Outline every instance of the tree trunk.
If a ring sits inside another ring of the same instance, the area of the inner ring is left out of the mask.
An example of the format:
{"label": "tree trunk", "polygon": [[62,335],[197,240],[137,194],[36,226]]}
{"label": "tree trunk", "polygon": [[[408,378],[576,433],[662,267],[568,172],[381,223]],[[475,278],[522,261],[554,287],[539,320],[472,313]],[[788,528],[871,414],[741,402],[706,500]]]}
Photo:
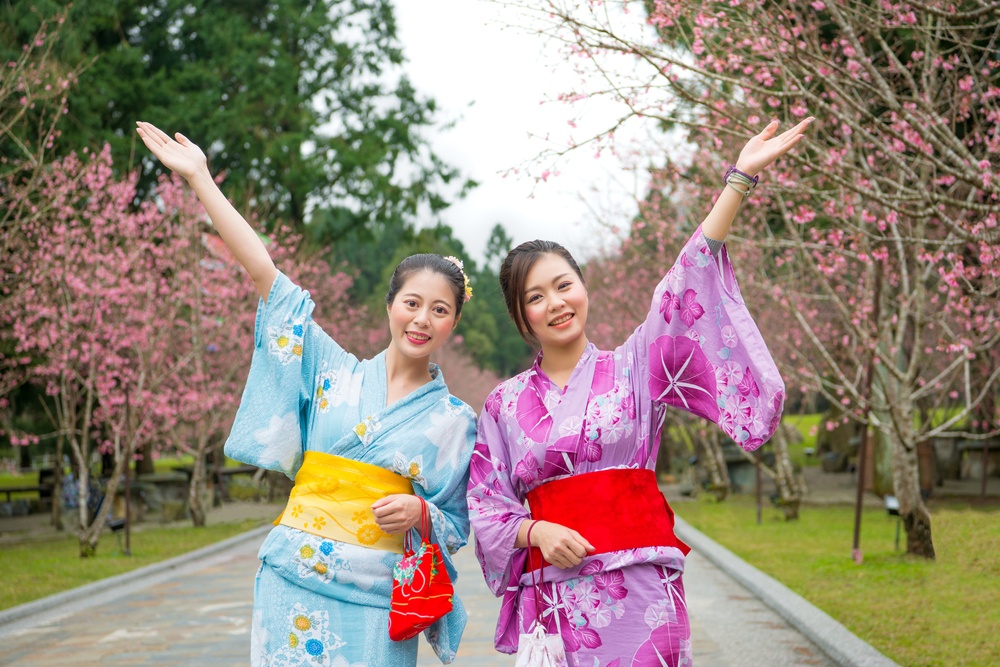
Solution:
{"label": "tree trunk", "polygon": [[138,456],[135,463],[135,475],[154,474],[155,470],[151,449],[151,445],[147,443],[137,450]]}
{"label": "tree trunk", "polygon": [[206,524],[205,510],[202,504],[202,499],[205,480],[205,473],[206,469],[203,443],[199,442],[195,455],[188,497],[188,507],[194,527],[204,527]]}
{"label": "tree trunk", "polygon": [[[932,538],[930,514],[921,496],[915,444],[904,442],[903,434],[887,434],[892,440],[893,462],[893,477],[894,491],[898,501],[900,514],[907,537],[907,553],[930,559],[936,559]],[[906,426],[907,422],[900,422],[907,431],[906,435],[910,434]]]}
{"label": "tree trunk", "polygon": [[783,424],[779,426],[771,440],[771,442],[775,458],[775,475],[774,480],[779,493],[781,508],[784,512],[786,521],[799,519],[799,509],[802,497],[802,492],[790,458],[788,447],[788,441]]}
{"label": "tree trunk", "polygon": [[54,473],[52,481],[53,486],[51,498],[52,503],[50,521],[55,530],[60,531],[65,530],[61,509],[62,489],[64,477],[63,461],[64,435],[60,434],[57,438],[56,445],[55,462],[53,467]]}
{"label": "tree trunk", "polygon": [[710,486],[709,490],[716,496],[716,500],[720,502],[726,499],[731,488],[731,484],[720,443],[720,430],[711,427],[699,440],[702,444],[704,452],[704,464],[709,477]]}

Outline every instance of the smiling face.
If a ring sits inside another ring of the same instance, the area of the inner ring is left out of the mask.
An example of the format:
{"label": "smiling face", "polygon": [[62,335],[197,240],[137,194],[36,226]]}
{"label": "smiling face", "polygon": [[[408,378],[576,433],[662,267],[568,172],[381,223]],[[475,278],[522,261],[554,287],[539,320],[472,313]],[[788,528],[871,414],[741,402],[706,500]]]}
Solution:
{"label": "smiling face", "polygon": [[527,273],[522,297],[525,308],[526,323],[543,350],[552,347],[566,347],[577,343],[584,334],[589,305],[589,296],[585,285],[572,266],[561,256],[551,253],[545,253],[536,260]]}
{"label": "smiling face", "polygon": [[419,270],[410,275],[387,308],[391,337],[390,344],[405,356],[416,359],[425,358],[438,349],[445,343],[457,323],[455,296],[455,291],[444,276],[432,270]]}

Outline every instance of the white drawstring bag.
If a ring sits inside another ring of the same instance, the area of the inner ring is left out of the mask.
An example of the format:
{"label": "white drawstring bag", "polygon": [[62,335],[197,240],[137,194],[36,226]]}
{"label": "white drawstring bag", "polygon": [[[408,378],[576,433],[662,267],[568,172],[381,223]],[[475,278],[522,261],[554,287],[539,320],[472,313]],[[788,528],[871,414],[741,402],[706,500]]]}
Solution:
{"label": "white drawstring bag", "polygon": [[[515,667],[568,667],[563,641],[559,634],[548,634],[542,622],[541,604],[543,599],[540,593],[539,584],[535,579],[530,538],[531,529],[535,526],[534,521],[529,527],[526,538],[528,546],[529,567],[532,571],[532,583],[535,593],[536,617],[532,631],[528,633],[521,633],[519,637],[518,650],[516,658]],[[544,584],[544,571],[539,567],[541,584]]]}
{"label": "white drawstring bag", "polygon": [[548,634],[542,624],[536,621],[532,632],[520,634],[517,657],[515,667],[567,667],[565,651],[561,636]]}

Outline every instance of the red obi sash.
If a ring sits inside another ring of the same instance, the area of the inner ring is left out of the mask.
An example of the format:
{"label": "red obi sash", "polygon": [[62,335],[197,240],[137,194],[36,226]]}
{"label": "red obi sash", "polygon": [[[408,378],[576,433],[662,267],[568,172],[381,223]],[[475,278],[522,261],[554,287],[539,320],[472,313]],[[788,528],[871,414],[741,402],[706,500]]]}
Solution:
{"label": "red obi sash", "polygon": [[[577,475],[544,483],[527,494],[531,518],[560,524],[577,531],[595,547],[595,554],[644,547],[676,547],[686,555],[691,549],[674,535],[674,513],[657,485],[655,472],[647,469],[610,469]],[[533,547],[532,559],[537,566],[548,565],[542,558],[540,549]]]}

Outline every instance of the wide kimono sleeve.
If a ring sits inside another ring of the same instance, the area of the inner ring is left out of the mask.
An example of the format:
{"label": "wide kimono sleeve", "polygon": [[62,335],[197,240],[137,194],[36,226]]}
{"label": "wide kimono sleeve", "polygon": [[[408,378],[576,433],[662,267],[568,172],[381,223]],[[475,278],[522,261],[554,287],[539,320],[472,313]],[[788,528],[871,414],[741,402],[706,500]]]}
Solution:
{"label": "wide kimono sleeve", "polygon": [[754,450],[769,439],[776,429],[780,420],[785,394],[783,381],[761,335],[742,298],[725,245],[715,255],[699,227],[682,249],[675,263],[655,289],[648,315],[624,345],[630,367],[639,373],[634,382],[647,392],[650,400],[682,409],[718,424],[723,431],[746,450]]}
{"label": "wide kimono sleeve", "polygon": [[430,434],[439,448],[438,461],[442,474],[438,484],[431,486],[425,494],[416,486],[415,490],[428,502],[434,540],[450,555],[467,544],[470,526],[466,497],[469,478],[469,464],[476,436],[476,419],[474,411],[456,398],[449,396],[447,400],[462,411],[441,425],[440,434]]}
{"label": "wide kimono sleeve", "polygon": [[515,586],[524,568],[526,550],[514,546],[521,522],[531,516],[523,503],[523,498],[515,489],[507,439],[498,420],[499,388],[488,399],[480,417],[477,438],[471,461],[468,500],[471,524],[476,538],[476,555],[480,562],[487,585],[496,596],[501,596],[508,587]]}
{"label": "wide kimono sleeve", "polygon": [[252,364],[233,427],[225,445],[225,454],[234,459],[256,466],[282,472],[293,478],[300,466],[307,443],[313,390],[317,366],[321,363],[341,365],[355,360],[327,335],[312,319],[314,303],[308,294],[279,271],[266,301],[260,300],[256,316]]}
{"label": "wide kimono sleeve", "polygon": [[[425,484],[414,484],[414,491],[427,501],[432,525],[432,539],[441,549],[446,569],[452,582],[457,582],[459,574],[453,560],[454,553],[467,543],[470,530],[466,493],[469,477],[469,462],[476,434],[476,415],[472,409],[453,396],[445,398],[448,418],[434,421],[434,427],[426,433],[438,452],[433,470],[425,470]],[[467,613],[459,597],[454,596],[452,610],[423,633],[437,655],[446,665],[454,660],[467,620]],[[421,536],[415,527],[411,535],[417,544]]]}

